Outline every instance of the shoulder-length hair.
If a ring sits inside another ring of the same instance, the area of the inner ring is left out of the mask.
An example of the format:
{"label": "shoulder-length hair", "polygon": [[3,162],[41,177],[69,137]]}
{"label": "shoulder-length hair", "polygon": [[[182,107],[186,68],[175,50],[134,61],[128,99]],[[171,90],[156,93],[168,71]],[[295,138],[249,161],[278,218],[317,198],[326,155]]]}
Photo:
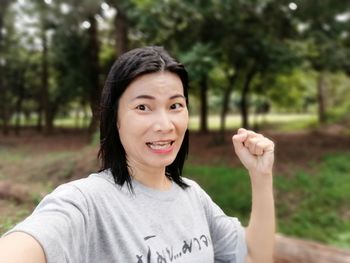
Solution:
{"label": "shoulder-length hair", "polygon": [[[161,47],[150,46],[148,47],[134,49],[120,56],[113,65],[109,73],[101,96],[100,113],[100,147],[98,155],[101,161],[101,171],[109,169],[113,176],[115,183],[121,186],[126,182],[129,189],[133,190],[131,179],[131,175],[129,172],[126,153],[120,139],[119,133],[117,128],[118,110],[119,99],[132,81],[142,75],[162,71],[168,71],[177,75],[181,80],[186,103],[188,103],[188,75],[184,65],[178,62],[172,57]],[[182,179],[183,166],[188,153],[189,143],[189,132],[187,128],[180,149],[174,161],[166,167],[166,176],[184,189],[189,186]]]}

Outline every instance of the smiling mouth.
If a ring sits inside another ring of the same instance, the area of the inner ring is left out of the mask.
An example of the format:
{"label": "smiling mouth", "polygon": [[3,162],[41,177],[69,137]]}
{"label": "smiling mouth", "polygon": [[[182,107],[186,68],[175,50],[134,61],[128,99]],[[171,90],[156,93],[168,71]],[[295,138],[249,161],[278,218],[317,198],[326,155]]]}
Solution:
{"label": "smiling mouth", "polygon": [[165,150],[171,147],[174,142],[175,141],[162,141],[158,142],[149,142],[145,144],[150,148],[154,150]]}

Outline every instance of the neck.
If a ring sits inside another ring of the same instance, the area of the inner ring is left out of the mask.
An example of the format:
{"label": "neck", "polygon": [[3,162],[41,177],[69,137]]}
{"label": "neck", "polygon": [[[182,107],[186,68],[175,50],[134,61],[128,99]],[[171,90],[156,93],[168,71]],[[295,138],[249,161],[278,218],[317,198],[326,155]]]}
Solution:
{"label": "neck", "polygon": [[150,167],[139,169],[138,168],[134,166],[129,171],[129,172],[133,177],[136,180],[146,186],[152,188],[159,190],[167,190],[171,187],[171,183],[169,179],[166,177],[165,172],[165,167],[163,168],[150,168]]}

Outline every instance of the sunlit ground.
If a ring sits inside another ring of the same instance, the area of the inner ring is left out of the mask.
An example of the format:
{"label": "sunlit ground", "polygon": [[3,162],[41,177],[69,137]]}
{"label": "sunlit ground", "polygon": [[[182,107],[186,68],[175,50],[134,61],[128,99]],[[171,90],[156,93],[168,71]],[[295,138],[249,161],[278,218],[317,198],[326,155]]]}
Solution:
{"label": "sunlit ground", "polygon": [[[317,116],[313,114],[269,114],[262,116],[250,116],[249,122],[252,126],[256,126],[273,127],[278,126],[279,131],[293,131],[312,127],[316,124],[317,120]],[[87,123],[80,119],[78,120],[74,118],[58,118],[55,122],[55,126],[60,127],[86,127]],[[237,114],[232,115],[228,115],[226,119],[226,129],[235,129],[241,126],[241,116]],[[209,130],[219,130],[220,126],[220,115],[210,115],[208,119],[208,124]],[[190,116],[189,126],[190,130],[195,131],[199,129],[200,118],[197,114],[196,116]]]}

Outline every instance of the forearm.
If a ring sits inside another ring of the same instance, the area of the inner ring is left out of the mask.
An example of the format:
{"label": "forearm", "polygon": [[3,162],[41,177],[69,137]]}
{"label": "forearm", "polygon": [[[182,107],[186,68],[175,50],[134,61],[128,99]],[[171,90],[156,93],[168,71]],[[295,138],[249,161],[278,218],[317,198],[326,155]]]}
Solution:
{"label": "forearm", "polygon": [[273,263],[274,236],[275,232],[275,214],[273,192],[273,180],[272,175],[251,175],[252,191],[252,209],[249,224],[246,230],[246,237],[248,248],[248,263]]}

